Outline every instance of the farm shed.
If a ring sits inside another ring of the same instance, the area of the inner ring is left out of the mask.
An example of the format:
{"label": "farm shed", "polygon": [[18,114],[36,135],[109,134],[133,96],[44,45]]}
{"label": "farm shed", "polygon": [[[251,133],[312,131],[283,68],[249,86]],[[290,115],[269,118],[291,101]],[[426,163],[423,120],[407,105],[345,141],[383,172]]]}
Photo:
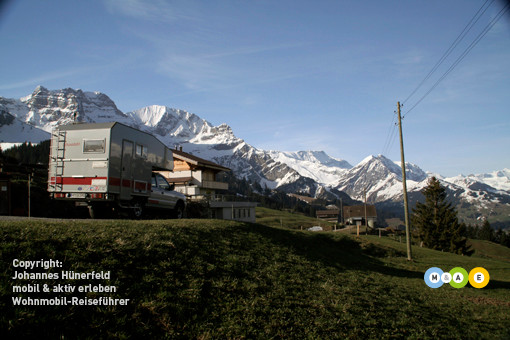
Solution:
{"label": "farm shed", "polygon": [[[365,225],[365,205],[356,205],[352,206],[343,206],[343,218],[346,224],[357,225]],[[375,205],[366,205],[366,213],[368,222],[368,226],[374,227],[377,219],[377,215]]]}
{"label": "farm shed", "polygon": [[316,217],[319,219],[324,220],[329,222],[338,223],[340,220],[340,210],[338,209],[328,209],[326,210],[320,210],[316,211]]}

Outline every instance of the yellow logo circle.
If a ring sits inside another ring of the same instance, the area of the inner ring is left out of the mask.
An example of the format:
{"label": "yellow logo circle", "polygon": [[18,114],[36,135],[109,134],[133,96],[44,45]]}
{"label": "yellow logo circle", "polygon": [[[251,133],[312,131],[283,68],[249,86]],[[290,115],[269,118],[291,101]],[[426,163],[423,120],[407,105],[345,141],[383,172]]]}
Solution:
{"label": "yellow logo circle", "polygon": [[476,288],[484,288],[489,283],[490,277],[488,271],[482,267],[477,267],[473,269],[472,269],[469,274],[469,281],[471,285],[472,286]]}

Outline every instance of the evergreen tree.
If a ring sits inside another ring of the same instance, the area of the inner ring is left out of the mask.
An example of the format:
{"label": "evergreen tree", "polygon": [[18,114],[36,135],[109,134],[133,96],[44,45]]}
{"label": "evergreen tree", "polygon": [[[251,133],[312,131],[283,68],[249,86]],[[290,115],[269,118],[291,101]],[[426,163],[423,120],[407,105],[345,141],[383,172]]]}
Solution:
{"label": "evergreen tree", "polygon": [[478,238],[482,240],[495,241],[495,234],[493,229],[490,225],[490,224],[486,219],[479,231],[478,236]]}
{"label": "evergreen tree", "polygon": [[510,247],[510,237],[507,232],[503,231],[502,230],[502,234],[500,240],[500,244],[507,247]]}
{"label": "evergreen tree", "polygon": [[467,232],[466,237],[473,239],[477,239],[478,237],[478,227],[475,225],[467,225]]}
{"label": "evergreen tree", "polygon": [[460,254],[470,255],[474,252],[469,249],[466,243],[467,227],[463,224],[459,223],[456,210],[446,199],[447,194],[445,189],[435,177],[432,177],[427,186],[422,191],[425,197],[425,203],[418,202],[413,210],[412,221],[413,226],[417,229],[419,237],[425,246],[429,248]]}
{"label": "evergreen tree", "polygon": [[496,230],[494,241],[496,243],[497,243],[501,244],[501,240],[503,236],[503,232],[502,228],[499,228],[497,232]]}

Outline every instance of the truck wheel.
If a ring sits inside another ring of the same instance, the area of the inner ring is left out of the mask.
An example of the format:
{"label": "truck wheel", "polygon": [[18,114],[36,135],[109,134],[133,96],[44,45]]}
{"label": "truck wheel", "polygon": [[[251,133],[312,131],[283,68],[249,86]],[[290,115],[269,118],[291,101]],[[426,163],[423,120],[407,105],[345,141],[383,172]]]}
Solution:
{"label": "truck wheel", "polygon": [[184,205],[181,201],[177,202],[176,206],[173,213],[173,217],[177,219],[182,219],[184,216]]}
{"label": "truck wheel", "polygon": [[145,207],[143,203],[141,202],[135,202],[132,207],[131,212],[132,217],[136,219],[141,219],[143,216],[145,211]]}

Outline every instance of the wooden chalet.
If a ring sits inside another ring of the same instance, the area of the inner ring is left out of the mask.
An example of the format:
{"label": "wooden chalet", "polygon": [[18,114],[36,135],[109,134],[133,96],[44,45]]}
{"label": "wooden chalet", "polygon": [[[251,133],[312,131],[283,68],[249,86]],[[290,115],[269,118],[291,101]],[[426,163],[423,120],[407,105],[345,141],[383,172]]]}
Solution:
{"label": "wooden chalet", "polygon": [[228,190],[228,183],[220,182],[216,180],[216,175],[223,171],[230,171],[230,169],[217,164],[213,162],[193,155],[185,152],[181,150],[172,150],[174,161],[174,171],[161,171],[160,173],[167,178],[168,182],[175,184],[175,190],[181,192],[191,199],[200,199],[206,196],[214,196],[217,190]]}
{"label": "wooden chalet", "polygon": [[230,169],[210,161],[185,152],[180,149],[173,150],[174,166],[174,171],[159,171],[170,183],[175,185],[175,190],[181,192],[187,196],[190,201],[199,200],[208,200],[209,214],[210,218],[252,222],[256,222],[255,209],[257,204],[253,202],[229,201],[227,197],[218,194],[217,191],[228,190],[228,183],[221,182],[216,180],[218,174],[223,171],[230,171]]}

